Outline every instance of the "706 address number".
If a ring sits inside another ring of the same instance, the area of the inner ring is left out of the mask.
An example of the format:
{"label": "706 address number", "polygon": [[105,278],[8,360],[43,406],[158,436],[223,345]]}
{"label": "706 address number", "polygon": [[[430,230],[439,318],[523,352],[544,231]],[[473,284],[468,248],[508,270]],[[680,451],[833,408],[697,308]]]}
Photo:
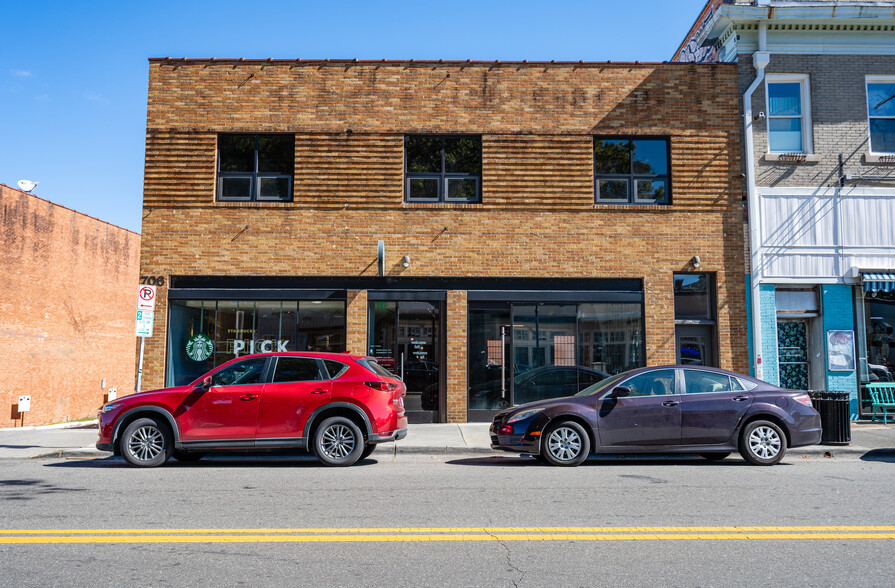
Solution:
{"label": "706 address number", "polygon": [[157,286],[165,286],[165,280],[164,276],[140,276],[140,284],[144,285]]}

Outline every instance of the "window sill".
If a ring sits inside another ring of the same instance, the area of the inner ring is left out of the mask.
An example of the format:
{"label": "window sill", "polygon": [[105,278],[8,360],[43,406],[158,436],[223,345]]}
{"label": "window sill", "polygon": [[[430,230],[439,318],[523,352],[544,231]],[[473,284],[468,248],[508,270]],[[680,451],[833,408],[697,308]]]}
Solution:
{"label": "window sill", "polygon": [[401,207],[411,209],[465,209],[473,209],[484,208],[483,203],[479,202],[473,203],[445,202],[403,202]]}
{"label": "window sill", "polygon": [[285,207],[294,205],[294,200],[282,201],[278,200],[264,201],[241,201],[219,200],[215,200],[213,204],[228,207],[246,207],[250,208],[267,207]]}
{"label": "window sill", "polygon": [[626,210],[666,212],[672,210],[672,204],[643,204],[621,203],[616,204],[606,203],[595,203],[591,206],[593,210],[608,210],[621,211]]}
{"label": "window sill", "polygon": [[816,163],[822,160],[818,154],[800,153],[772,153],[770,152],[765,154],[764,159],[769,162],[800,163]]}
{"label": "window sill", "polygon": [[864,156],[864,163],[885,164],[895,164],[895,153],[889,154],[876,154],[867,152]]}

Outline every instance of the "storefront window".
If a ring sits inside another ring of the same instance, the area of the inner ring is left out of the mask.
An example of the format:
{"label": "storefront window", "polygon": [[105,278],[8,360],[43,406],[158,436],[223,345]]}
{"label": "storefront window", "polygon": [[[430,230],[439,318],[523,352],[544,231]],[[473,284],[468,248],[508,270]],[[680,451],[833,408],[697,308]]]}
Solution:
{"label": "storefront window", "polygon": [[342,352],[346,348],[345,301],[171,301],[169,307],[167,386],[187,384],[213,368],[233,358],[254,353],[285,351],[321,351]]}
{"label": "storefront window", "polygon": [[865,296],[866,338],[868,371],[866,379],[870,381],[892,381],[895,370],[895,292],[875,292]]}
{"label": "storefront window", "polygon": [[[642,318],[642,304],[600,303],[527,304],[493,303],[471,303],[469,310],[469,408],[491,410],[532,401],[571,395],[613,374],[644,365]],[[501,387],[501,372],[506,380]],[[503,357],[513,360],[504,362]]]}

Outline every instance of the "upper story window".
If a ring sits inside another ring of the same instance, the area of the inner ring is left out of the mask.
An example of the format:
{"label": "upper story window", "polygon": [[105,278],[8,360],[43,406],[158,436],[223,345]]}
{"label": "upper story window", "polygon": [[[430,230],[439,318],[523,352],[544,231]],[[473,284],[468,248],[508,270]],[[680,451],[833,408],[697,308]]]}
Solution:
{"label": "upper story window", "polygon": [[774,153],[811,153],[811,129],[808,75],[767,75],[767,91],[768,151]]}
{"label": "upper story window", "polygon": [[870,134],[870,152],[875,153],[881,153],[890,154],[895,153],[895,76],[867,76],[868,119]]}
{"label": "upper story window", "polygon": [[594,138],[594,164],[596,203],[605,203],[666,204],[670,202],[669,165],[669,139],[641,138],[615,138]]}
{"label": "upper story window", "polygon": [[465,203],[481,201],[481,177],[482,145],[480,136],[456,136],[415,135],[405,137],[405,202],[458,202]]}
{"label": "upper story window", "polygon": [[287,201],[292,199],[292,184],[294,169],[294,151],[295,141],[293,135],[279,135],[221,134],[218,138],[218,178],[217,193],[219,201]]}

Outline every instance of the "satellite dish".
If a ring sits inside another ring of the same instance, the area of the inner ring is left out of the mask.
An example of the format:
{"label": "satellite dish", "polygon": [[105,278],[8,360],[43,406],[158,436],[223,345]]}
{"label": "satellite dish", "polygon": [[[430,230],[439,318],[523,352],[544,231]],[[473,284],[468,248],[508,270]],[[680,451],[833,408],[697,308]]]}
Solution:
{"label": "satellite dish", "polygon": [[39,183],[40,182],[35,182],[28,180],[18,180],[17,184],[20,189],[25,192],[28,193],[32,192]]}

